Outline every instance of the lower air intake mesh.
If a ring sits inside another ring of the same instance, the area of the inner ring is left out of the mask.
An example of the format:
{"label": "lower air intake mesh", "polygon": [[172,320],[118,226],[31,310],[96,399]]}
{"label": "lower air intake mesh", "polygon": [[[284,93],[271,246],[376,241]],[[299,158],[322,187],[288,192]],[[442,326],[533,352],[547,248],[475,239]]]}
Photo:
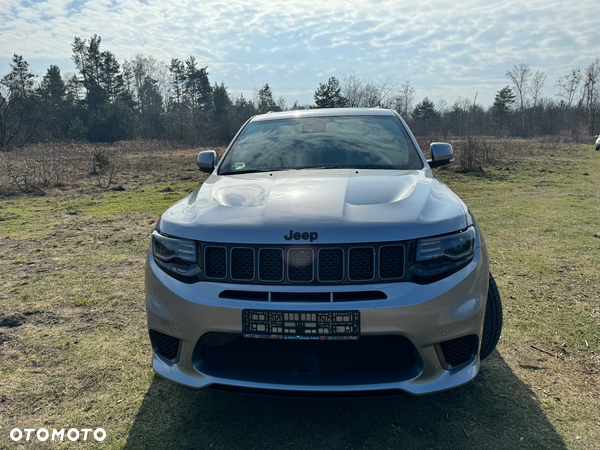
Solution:
{"label": "lower air intake mesh", "polygon": [[476,337],[474,335],[471,335],[443,342],[440,345],[442,351],[447,364],[451,366],[457,366],[466,362],[472,358],[474,351],[474,345],[476,341]]}
{"label": "lower air intake mesh", "polygon": [[178,355],[180,339],[164,334],[154,330],[151,330],[151,340],[154,346],[157,353],[164,358],[170,361],[176,360]]}
{"label": "lower air intake mesh", "polygon": [[[200,356],[208,366],[208,373],[211,367],[232,369],[242,371],[251,371],[273,373],[294,372],[294,359],[300,356],[306,357],[313,362],[314,373],[331,374],[369,374],[399,372],[410,368],[416,363],[413,344],[407,339],[400,336],[365,336],[356,341],[295,341],[248,339],[241,337],[230,338],[228,343],[225,333],[207,333],[200,340]],[[227,342],[223,345],[215,345],[223,342]]]}

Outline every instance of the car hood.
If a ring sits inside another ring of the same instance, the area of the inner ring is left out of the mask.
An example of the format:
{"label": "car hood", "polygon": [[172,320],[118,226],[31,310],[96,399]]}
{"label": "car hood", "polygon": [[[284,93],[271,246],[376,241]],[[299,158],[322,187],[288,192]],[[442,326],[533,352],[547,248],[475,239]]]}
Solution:
{"label": "car hood", "polygon": [[[220,176],[212,174],[203,185],[168,209],[160,218],[159,229],[163,234],[209,242],[272,244],[307,243],[302,238],[294,240],[293,233],[318,233],[314,243],[385,242],[404,240],[455,232],[467,227],[466,206],[453,192],[435,177],[430,169],[410,171],[382,170],[331,169],[327,170],[305,170]],[[284,239],[292,233],[292,240]]]}

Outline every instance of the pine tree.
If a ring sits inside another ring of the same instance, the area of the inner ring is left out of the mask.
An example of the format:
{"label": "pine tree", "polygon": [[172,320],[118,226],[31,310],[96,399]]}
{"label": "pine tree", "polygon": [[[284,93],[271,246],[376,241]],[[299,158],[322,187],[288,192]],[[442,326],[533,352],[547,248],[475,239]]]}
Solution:
{"label": "pine tree", "polygon": [[197,62],[193,56],[190,56],[185,62],[185,78],[184,93],[186,94],[191,105],[193,116],[197,110],[198,111],[208,112],[211,106],[211,88],[208,76],[207,67],[199,68],[197,66]]}
{"label": "pine tree", "polygon": [[336,77],[331,76],[326,84],[320,83],[318,89],[315,91],[314,96],[316,106],[320,108],[333,108],[344,107],[347,103],[345,98],[341,94],[341,89],[339,81]]}
{"label": "pine tree", "polygon": [[215,83],[212,89],[212,99],[213,103],[212,120],[212,128],[214,137],[217,142],[223,144],[228,143],[234,135],[236,130],[233,127],[233,104],[230,97],[224,82],[220,84]]}
{"label": "pine tree", "polygon": [[88,45],[86,40],[76,36],[72,45],[73,53],[72,58],[81,77],[81,82],[86,92],[85,101],[87,108],[91,110],[101,107],[107,101],[108,97],[107,93],[101,85],[103,73],[103,56],[100,50],[101,37],[94,35],[90,40]]}
{"label": "pine tree", "polygon": [[68,127],[68,119],[66,97],[67,88],[61,76],[60,70],[58,66],[52,65],[48,68],[46,75],[42,79],[41,84],[38,90],[46,119],[46,128],[51,138],[58,139],[62,138],[66,134]]}
{"label": "pine tree", "polygon": [[498,91],[495,97],[494,103],[491,109],[492,116],[497,122],[499,131],[503,131],[506,119],[512,111],[512,106],[515,102],[515,95],[508,85]]}
{"label": "pine tree", "polygon": [[425,124],[429,123],[436,120],[440,117],[439,113],[435,110],[435,104],[426,96],[422,101],[422,102],[416,105],[413,111],[413,119],[418,122]]}
{"label": "pine tree", "polygon": [[22,56],[15,54],[10,65],[11,71],[0,80],[0,149],[7,150],[17,146],[21,146],[28,142],[41,127],[44,117],[39,104],[39,96],[34,88],[35,75],[29,71],[29,66]]}
{"label": "pine tree", "polygon": [[259,114],[263,114],[273,110],[275,112],[280,110],[273,98],[273,94],[267,82],[262,89],[258,91],[258,103],[257,108]]}
{"label": "pine tree", "polygon": [[139,90],[139,103],[145,107],[140,111],[142,131],[142,137],[149,139],[158,139],[164,137],[163,104],[162,97],[158,88],[157,81],[148,76],[146,76]]}

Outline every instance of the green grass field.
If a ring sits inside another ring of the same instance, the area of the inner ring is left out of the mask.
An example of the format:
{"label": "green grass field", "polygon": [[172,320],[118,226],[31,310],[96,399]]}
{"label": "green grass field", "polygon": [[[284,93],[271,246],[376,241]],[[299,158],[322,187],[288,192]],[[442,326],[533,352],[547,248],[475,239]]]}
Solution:
{"label": "green grass field", "polygon": [[[437,171],[438,176],[464,199],[477,218],[489,246],[491,270],[497,281],[504,304],[504,329],[498,348],[484,363],[474,382],[453,391],[422,397],[403,395],[389,398],[326,400],[255,397],[207,390],[197,391],[178,386],[156,376],[150,368],[151,350],[146,330],[144,306],[143,263],[151,232],[159,214],[205,179],[193,167],[195,149],[164,154],[152,171],[120,173],[117,184],[125,190],[109,191],[83,184],[52,191],[43,196],[12,195],[0,198],[0,448],[54,448],[69,447],[131,449],[354,449],[543,448],[600,449],[600,154],[590,146],[561,144],[548,149],[533,141],[528,151],[506,153],[500,161],[476,173],[456,173],[449,169]],[[108,437],[101,443],[39,442],[11,442],[9,432],[14,428],[105,428]]]}

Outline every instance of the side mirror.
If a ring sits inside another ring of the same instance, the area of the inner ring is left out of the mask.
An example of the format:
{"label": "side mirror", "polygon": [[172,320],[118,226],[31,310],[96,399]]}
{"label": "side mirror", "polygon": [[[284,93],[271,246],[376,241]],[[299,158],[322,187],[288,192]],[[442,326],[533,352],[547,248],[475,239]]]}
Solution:
{"label": "side mirror", "polygon": [[427,160],[431,168],[436,167],[448,164],[452,162],[454,157],[453,150],[451,145],[447,143],[434,142],[430,144],[430,148],[431,160]]}
{"label": "side mirror", "polygon": [[216,152],[213,150],[208,150],[199,152],[196,163],[199,170],[203,172],[212,173],[214,169],[215,165],[215,161],[217,156]]}

